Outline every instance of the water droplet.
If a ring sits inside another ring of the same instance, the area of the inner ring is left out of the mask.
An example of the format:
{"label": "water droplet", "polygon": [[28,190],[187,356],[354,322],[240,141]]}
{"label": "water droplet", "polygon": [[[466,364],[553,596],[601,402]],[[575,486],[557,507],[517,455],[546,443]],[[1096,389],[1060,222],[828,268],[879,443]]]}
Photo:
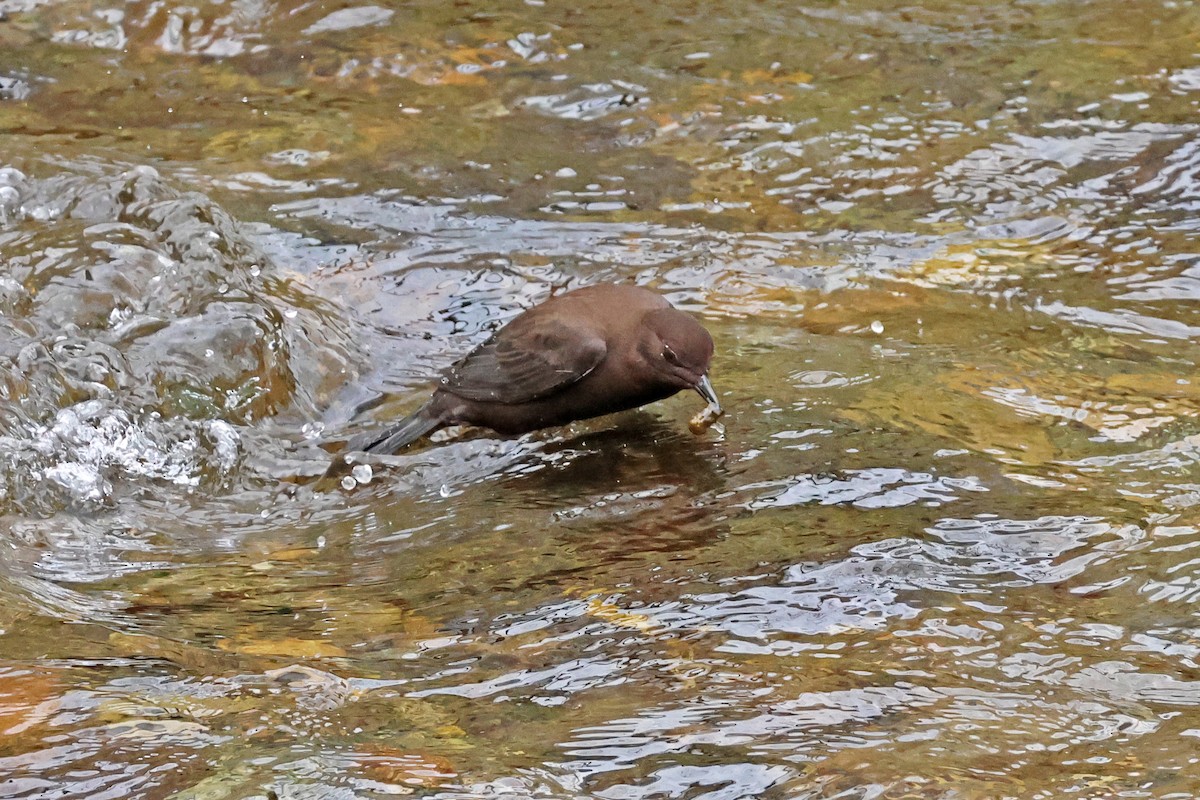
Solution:
{"label": "water droplet", "polygon": [[449,498],[452,494],[451,490],[449,486],[443,483],[439,490],[439,495],[443,498]]}
{"label": "water droplet", "polygon": [[373,471],[370,465],[365,464],[361,464],[356,466],[352,469],[351,474],[356,481],[361,485],[365,485],[371,481],[373,477]]}
{"label": "water droplet", "polygon": [[870,325],[870,329],[873,333],[878,334],[882,334],[884,331],[884,327],[883,323],[879,320],[874,320]]}

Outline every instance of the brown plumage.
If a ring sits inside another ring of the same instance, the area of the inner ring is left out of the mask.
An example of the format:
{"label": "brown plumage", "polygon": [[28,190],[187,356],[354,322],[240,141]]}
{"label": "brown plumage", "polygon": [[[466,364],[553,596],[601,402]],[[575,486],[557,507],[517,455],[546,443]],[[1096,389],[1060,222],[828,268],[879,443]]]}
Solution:
{"label": "brown plumage", "polygon": [[432,398],[413,414],[384,431],[351,440],[347,449],[391,454],[440,427],[462,424],[481,426],[506,434],[517,434],[641,406],[689,388],[696,390],[719,412],[719,403],[706,375],[714,349],[711,337],[695,318],[672,307],[666,299],[649,290],[629,285],[594,285],[558,295],[517,316],[459,362],[447,370]]}

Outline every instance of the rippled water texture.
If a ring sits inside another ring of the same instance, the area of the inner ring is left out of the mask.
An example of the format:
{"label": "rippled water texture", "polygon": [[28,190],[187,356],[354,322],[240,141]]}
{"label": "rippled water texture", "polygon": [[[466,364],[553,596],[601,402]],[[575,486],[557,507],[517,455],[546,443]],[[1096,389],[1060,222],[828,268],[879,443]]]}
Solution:
{"label": "rippled water texture", "polygon": [[[355,5],[245,0],[0,0],[0,796],[18,798],[563,798],[706,800],[833,798],[1191,798],[1200,796],[1200,375],[1200,13],[1191,1],[563,3],[553,0]],[[701,317],[718,342],[713,377],[729,414],[704,437],[686,431],[698,397],[513,440],[462,430],[332,480],[321,476],[343,441],[420,403],[434,375],[507,319],[558,289],[599,281],[641,282]]]}

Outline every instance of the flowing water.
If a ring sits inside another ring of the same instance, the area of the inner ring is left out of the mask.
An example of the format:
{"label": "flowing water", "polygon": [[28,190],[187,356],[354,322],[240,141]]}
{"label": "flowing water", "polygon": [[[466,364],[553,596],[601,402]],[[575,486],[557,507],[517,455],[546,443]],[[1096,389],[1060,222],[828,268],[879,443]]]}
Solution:
{"label": "flowing water", "polygon": [[[1190,0],[613,2],[426,0],[375,6],[289,0],[0,0],[0,796],[18,798],[562,798],[716,800],[747,798],[1192,798],[1200,795],[1200,116],[1200,12]],[[713,378],[729,414],[703,437],[686,430],[700,398],[680,396],[647,409],[514,439],[460,430],[332,481],[321,477],[342,441],[418,405],[437,373],[511,316],[560,289],[600,281],[644,283],[700,317],[718,342]]]}

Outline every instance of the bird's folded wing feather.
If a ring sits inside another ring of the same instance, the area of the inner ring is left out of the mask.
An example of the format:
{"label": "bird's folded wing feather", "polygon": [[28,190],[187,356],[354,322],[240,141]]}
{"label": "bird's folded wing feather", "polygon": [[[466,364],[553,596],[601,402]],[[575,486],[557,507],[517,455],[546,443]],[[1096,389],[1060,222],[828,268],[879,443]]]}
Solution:
{"label": "bird's folded wing feather", "polygon": [[593,331],[570,326],[557,321],[534,318],[530,320],[515,320],[446,371],[441,381],[441,389],[468,400],[504,403],[522,403],[546,397],[580,380],[597,367],[604,358],[607,350],[604,339]]}

